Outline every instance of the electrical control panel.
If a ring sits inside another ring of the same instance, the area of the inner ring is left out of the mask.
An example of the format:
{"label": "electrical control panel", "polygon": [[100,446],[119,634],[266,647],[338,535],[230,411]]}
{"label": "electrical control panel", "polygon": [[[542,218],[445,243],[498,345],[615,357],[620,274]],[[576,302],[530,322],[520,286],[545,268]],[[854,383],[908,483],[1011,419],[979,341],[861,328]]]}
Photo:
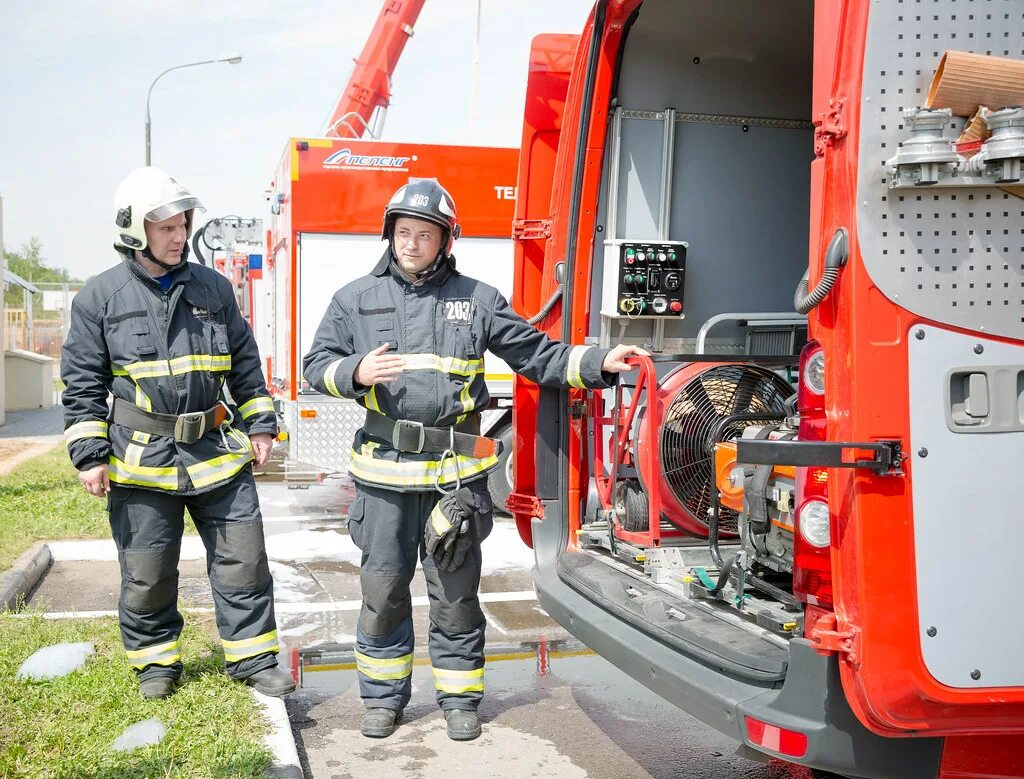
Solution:
{"label": "electrical control panel", "polygon": [[687,242],[681,241],[611,239],[604,242],[604,270],[601,313],[607,317],[619,318],[662,317],[682,318],[684,314],[684,283]]}

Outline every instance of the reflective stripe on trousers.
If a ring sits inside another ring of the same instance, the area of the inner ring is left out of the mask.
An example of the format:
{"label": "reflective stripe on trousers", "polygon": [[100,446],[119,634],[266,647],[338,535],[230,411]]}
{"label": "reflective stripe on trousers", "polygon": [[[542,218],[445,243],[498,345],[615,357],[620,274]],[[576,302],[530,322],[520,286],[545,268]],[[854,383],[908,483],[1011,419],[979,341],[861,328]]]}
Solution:
{"label": "reflective stripe on trousers", "polygon": [[181,660],[181,638],[172,641],[136,650],[126,650],[131,666],[140,671],[149,665],[169,666]]}
{"label": "reflective stripe on trousers", "polygon": [[484,689],[484,668],[462,671],[437,668],[432,668],[436,691],[460,695],[470,692],[477,692],[482,693]]}
{"label": "reflective stripe on trousers", "polygon": [[225,659],[228,662],[235,662],[269,652],[277,653],[279,649],[277,629],[276,629],[251,638],[235,640],[222,639]]}

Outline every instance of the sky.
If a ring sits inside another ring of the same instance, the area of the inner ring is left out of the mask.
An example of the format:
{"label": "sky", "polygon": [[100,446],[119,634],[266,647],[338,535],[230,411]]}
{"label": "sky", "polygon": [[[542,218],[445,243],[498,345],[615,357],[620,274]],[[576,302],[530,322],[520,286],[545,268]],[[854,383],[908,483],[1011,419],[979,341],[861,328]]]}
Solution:
{"label": "sky", "polygon": [[[76,0],[27,3],[0,1],[0,195],[3,199],[3,241],[10,252],[36,236],[48,263],[85,279],[113,264],[113,193],[120,180],[145,161],[144,127],[147,90],[155,77],[169,67],[238,52],[244,60],[177,70],[163,77],[151,92],[152,161],[192,189],[207,206],[206,218],[227,215],[268,218],[270,210],[263,197],[289,136],[319,136],[381,9],[383,0],[176,0]],[[530,39],[543,32],[580,32],[594,0],[481,0],[481,53],[476,128],[471,134],[470,109],[477,0],[427,0],[395,73],[383,140],[517,147],[520,137]]]}

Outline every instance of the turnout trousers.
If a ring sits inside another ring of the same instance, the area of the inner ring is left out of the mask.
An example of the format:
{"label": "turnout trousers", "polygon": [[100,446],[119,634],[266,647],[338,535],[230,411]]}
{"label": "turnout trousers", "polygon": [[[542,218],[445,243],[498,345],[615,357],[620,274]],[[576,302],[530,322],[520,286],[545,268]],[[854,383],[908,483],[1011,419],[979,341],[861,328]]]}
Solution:
{"label": "turnout trousers", "polygon": [[442,709],[476,709],[484,691],[485,619],[477,597],[481,571],[481,541],[488,535],[493,524],[491,499],[486,489],[486,479],[471,483],[481,514],[474,528],[475,540],[461,567],[452,572],[438,569],[432,556],[425,554],[424,530],[428,517],[441,496],[436,491],[400,492],[357,483],[357,496],[349,511],[349,533],[362,552],[361,569],[362,606],[357,630],[356,663],[361,697],[368,708],[379,707],[401,711],[411,698],[414,639],[410,586],[418,560],[423,568],[429,600],[428,645],[437,700]]}
{"label": "turnout trousers", "polygon": [[277,664],[278,645],[273,602],[273,583],[269,569],[256,487],[248,467],[224,485],[197,495],[176,495],[112,484],[109,499],[109,518],[121,569],[119,616],[121,632],[130,663],[141,679],[163,676],[178,678],[182,671],[181,631],[184,623],[178,608],[178,565],[186,507],[206,547],[208,572],[228,674],[239,680]]}

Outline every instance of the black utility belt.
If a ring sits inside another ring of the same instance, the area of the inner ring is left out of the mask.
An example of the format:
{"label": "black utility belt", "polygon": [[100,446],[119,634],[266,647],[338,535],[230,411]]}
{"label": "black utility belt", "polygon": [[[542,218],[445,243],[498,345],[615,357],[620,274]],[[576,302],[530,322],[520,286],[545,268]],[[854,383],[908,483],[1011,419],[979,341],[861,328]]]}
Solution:
{"label": "black utility belt", "polygon": [[144,433],[171,438],[180,443],[193,444],[200,440],[206,433],[219,427],[231,418],[231,413],[222,401],[206,411],[194,412],[178,415],[147,411],[124,399],[114,398],[112,421],[116,424]]}
{"label": "black utility belt", "polygon": [[463,432],[467,429],[479,431],[479,417],[475,415],[460,425],[449,427],[430,427],[411,420],[396,420],[368,409],[363,427],[364,432],[385,441],[396,451],[418,454],[424,452],[445,453],[450,451],[467,457],[482,458],[500,455],[502,449],[499,441],[471,432]]}

